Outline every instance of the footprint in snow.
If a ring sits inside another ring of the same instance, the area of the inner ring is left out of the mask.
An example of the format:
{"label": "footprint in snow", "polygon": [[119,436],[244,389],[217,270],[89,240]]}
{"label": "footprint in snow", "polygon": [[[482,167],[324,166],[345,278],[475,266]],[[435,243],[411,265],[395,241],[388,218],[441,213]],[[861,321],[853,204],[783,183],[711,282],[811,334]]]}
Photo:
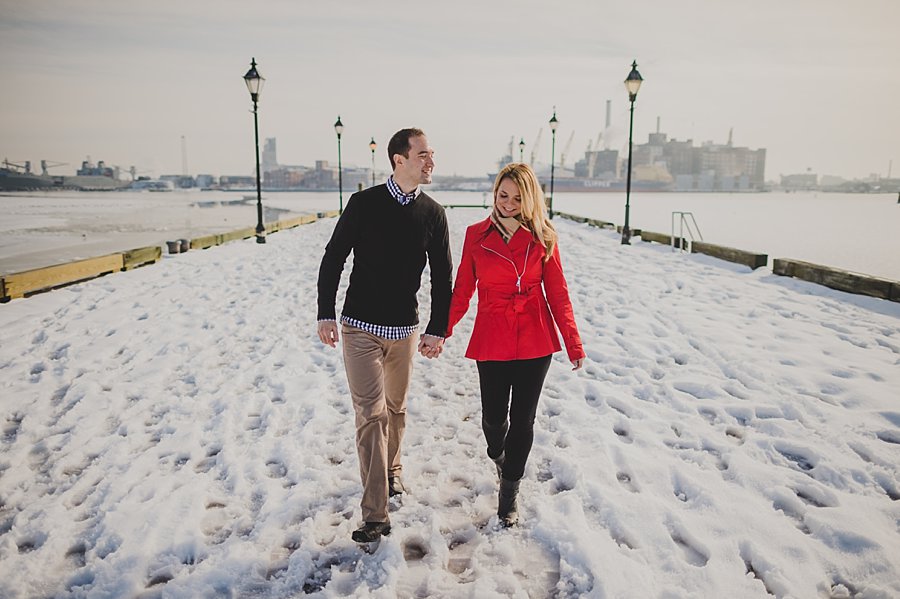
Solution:
{"label": "footprint in snow", "polygon": [[414,536],[407,539],[403,542],[402,548],[404,559],[408,562],[421,560],[430,552],[426,544],[423,539]]}
{"label": "footprint in snow", "polygon": [[65,555],[65,558],[70,561],[73,567],[77,569],[86,566],[86,556],[87,548],[85,542],[78,542],[68,549]]}
{"label": "footprint in snow", "polygon": [[632,476],[625,472],[621,471],[616,473],[616,477],[620,484],[628,490],[635,493],[639,492],[639,489],[632,478]]}
{"label": "footprint in snow", "polygon": [[630,427],[626,422],[622,421],[613,427],[614,433],[618,436],[620,440],[630,445],[633,441],[631,434]]}
{"label": "footprint in snow", "polygon": [[31,376],[31,383],[38,383],[41,379],[41,375],[47,368],[45,364],[40,362],[33,365],[29,372]]}
{"label": "footprint in snow", "polygon": [[711,408],[703,407],[698,410],[699,415],[703,417],[709,424],[713,425],[717,424],[720,420],[719,416],[715,410]]}
{"label": "footprint in snow", "polygon": [[451,538],[448,544],[449,556],[447,560],[447,570],[457,576],[462,576],[467,570],[472,577],[471,566],[471,561],[474,548],[469,543],[475,536],[475,529],[471,528],[468,530],[456,532]]}
{"label": "footprint in snow", "polygon": [[208,473],[216,464],[218,455],[221,451],[221,447],[213,446],[208,449],[204,458],[197,463],[194,467],[195,472],[200,473]]}
{"label": "footprint in snow", "polygon": [[798,468],[802,472],[807,473],[815,468],[817,461],[817,457],[810,451],[804,448],[794,446],[790,446],[786,444],[777,444],[775,447],[776,451],[788,461],[794,468]]}
{"label": "footprint in snow", "polygon": [[538,470],[536,478],[540,482],[547,482],[553,478],[553,473],[551,467],[550,460],[544,457],[538,465]]}
{"label": "footprint in snow", "polygon": [[11,444],[16,441],[22,422],[25,418],[24,414],[16,412],[6,418],[7,419],[2,429],[2,442],[6,444]]}
{"label": "footprint in snow", "polygon": [[886,443],[893,444],[900,444],[900,432],[892,430],[884,430],[876,433],[876,437],[880,440]]}
{"label": "footprint in snow", "polygon": [[266,462],[267,476],[274,479],[282,478],[286,477],[288,471],[284,463],[277,459],[273,459]]}
{"label": "footprint in snow", "polygon": [[671,523],[668,527],[670,537],[682,552],[684,559],[690,564],[698,567],[702,567],[706,566],[709,560],[709,550],[700,543],[685,529],[682,526]]}
{"label": "footprint in snow", "polygon": [[68,350],[70,346],[70,343],[63,343],[54,349],[49,356],[50,360],[57,361],[66,358],[68,354]]}
{"label": "footprint in snow", "polygon": [[840,506],[837,496],[826,489],[811,485],[799,485],[792,489],[798,498],[806,504],[818,508],[827,508]]}
{"label": "footprint in snow", "polygon": [[[282,543],[271,552],[268,565],[266,566],[265,579],[270,580],[277,577],[288,570],[290,557],[301,545],[301,541],[298,537],[288,536]],[[307,582],[317,577],[311,576]]]}
{"label": "footprint in snow", "polygon": [[734,441],[740,445],[744,443],[745,439],[745,433],[742,429],[735,427],[727,427],[725,433],[730,440]]}
{"label": "footprint in snow", "polygon": [[627,409],[617,402],[613,401],[607,401],[607,405],[612,409],[619,413],[623,416],[627,418],[633,417],[629,413]]}
{"label": "footprint in snow", "polygon": [[878,485],[892,501],[896,501],[900,500],[900,488],[898,488],[897,484],[893,477],[884,473],[876,473],[875,478],[876,482]]}

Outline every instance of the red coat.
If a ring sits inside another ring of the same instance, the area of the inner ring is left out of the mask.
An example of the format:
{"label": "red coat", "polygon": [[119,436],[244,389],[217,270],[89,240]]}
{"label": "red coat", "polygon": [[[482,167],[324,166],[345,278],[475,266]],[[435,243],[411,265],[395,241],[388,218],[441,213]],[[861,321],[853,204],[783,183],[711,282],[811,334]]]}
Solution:
{"label": "red coat", "polygon": [[[526,229],[519,228],[507,245],[488,219],[468,227],[452,296],[447,337],[466,312],[477,285],[478,307],[472,336],[465,354],[469,359],[499,361],[537,358],[549,355],[561,349],[557,327],[562,335],[570,361],[586,357],[575,321],[557,245],[548,261],[544,262],[544,250]],[[520,286],[515,285],[520,274]]]}

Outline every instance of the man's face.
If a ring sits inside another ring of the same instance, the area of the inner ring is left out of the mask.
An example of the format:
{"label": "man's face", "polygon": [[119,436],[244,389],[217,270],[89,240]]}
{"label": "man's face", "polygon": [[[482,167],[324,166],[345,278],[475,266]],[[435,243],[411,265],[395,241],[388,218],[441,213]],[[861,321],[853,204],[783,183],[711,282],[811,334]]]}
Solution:
{"label": "man's face", "polygon": [[396,170],[404,179],[417,184],[429,184],[432,180],[432,173],[434,166],[434,151],[430,146],[425,136],[415,136],[410,138],[409,158],[399,155],[395,158]]}

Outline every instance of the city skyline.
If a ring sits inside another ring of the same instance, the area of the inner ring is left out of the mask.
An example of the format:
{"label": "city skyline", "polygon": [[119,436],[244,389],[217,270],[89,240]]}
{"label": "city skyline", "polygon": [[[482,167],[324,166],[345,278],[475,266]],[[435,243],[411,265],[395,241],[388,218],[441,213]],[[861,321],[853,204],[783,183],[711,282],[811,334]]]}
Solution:
{"label": "city skyline", "polygon": [[556,137],[556,161],[570,140],[571,165],[604,129],[607,99],[612,103],[611,124],[603,144],[621,152],[627,141],[628,103],[623,81],[635,59],[645,80],[635,104],[634,143],[645,143],[657,125],[673,139],[723,144],[733,129],[734,145],[767,149],[766,180],[807,171],[853,178],[900,173],[900,117],[892,104],[900,94],[900,72],[892,65],[900,45],[891,28],[900,15],[897,3],[876,0],[857,7],[834,1],[799,0],[787,6],[768,0],[741,8],[705,0],[678,4],[644,0],[620,7],[575,0],[553,7],[528,0],[511,5],[464,2],[424,8],[406,1],[392,5],[392,12],[354,0],[341,4],[342,15],[327,6],[274,1],[248,6],[235,2],[136,2],[127,6],[99,0],[81,1],[76,12],[60,0],[18,4],[4,0],[0,45],[6,58],[0,69],[7,91],[0,100],[0,154],[13,162],[45,160],[68,163],[54,172],[73,172],[87,157],[156,176],[182,172],[182,137],[189,173],[248,174],[254,168],[251,99],[241,78],[253,57],[266,80],[259,103],[260,139],[278,137],[280,163],[313,165],[316,160],[338,161],[334,122],[339,114],[343,123],[342,158],[345,165],[371,166],[370,138],[377,142],[376,170],[389,171],[386,144],[393,131],[406,126],[422,126],[436,151],[437,175],[481,176],[495,169],[511,138],[525,140],[527,161],[542,129],[537,161],[550,162],[552,138],[547,123],[555,106],[560,124]]}

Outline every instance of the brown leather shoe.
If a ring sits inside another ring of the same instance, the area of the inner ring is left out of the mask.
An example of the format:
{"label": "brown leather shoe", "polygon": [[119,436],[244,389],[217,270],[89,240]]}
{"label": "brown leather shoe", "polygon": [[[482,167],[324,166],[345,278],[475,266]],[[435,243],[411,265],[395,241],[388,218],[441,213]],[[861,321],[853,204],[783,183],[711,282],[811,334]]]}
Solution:
{"label": "brown leather shoe", "polygon": [[388,476],[388,483],[389,497],[400,495],[406,492],[406,488],[405,488],[399,475],[397,476]]}
{"label": "brown leather shoe", "polygon": [[363,526],[353,532],[351,536],[353,541],[360,543],[367,543],[376,541],[383,535],[390,535],[391,527],[389,522],[365,522]]}

